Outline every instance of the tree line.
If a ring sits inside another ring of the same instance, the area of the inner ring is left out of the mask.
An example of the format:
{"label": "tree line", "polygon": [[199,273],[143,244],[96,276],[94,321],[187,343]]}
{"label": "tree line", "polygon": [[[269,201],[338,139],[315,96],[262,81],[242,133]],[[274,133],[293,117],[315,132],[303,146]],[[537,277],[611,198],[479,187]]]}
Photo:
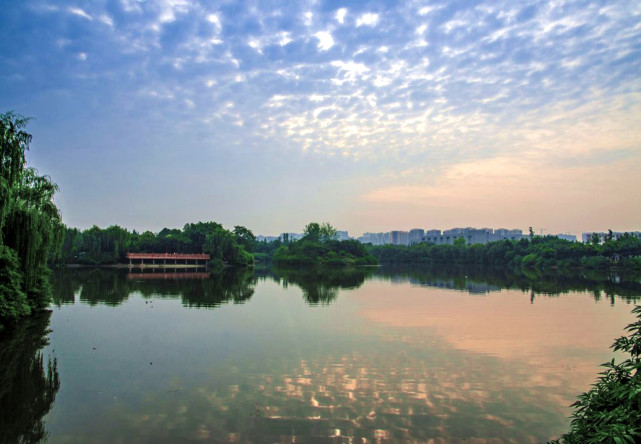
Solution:
{"label": "tree line", "polygon": [[608,236],[604,243],[596,242],[584,243],[567,241],[554,236],[532,236],[518,240],[505,240],[492,242],[485,244],[466,244],[463,238],[456,239],[453,245],[439,245],[424,243],[408,246],[387,245],[379,246],[370,245],[367,250],[382,264],[462,264],[507,267],[515,269],[580,268],[604,268],[617,267],[637,270],[641,270],[641,239],[631,234],[627,233],[620,237]]}
{"label": "tree line", "polygon": [[214,222],[185,223],[183,230],[166,228],[157,233],[147,231],[140,233],[114,225],[104,229],[97,226],[82,231],[76,228],[66,228],[60,252],[55,259],[62,264],[101,265],[126,262],[126,252],[198,254],[203,253],[211,254],[210,267],[216,269],[226,266],[241,267],[250,267],[254,264],[253,249],[256,240],[251,230],[241,226],[235,226],[233,230],[225,229],[221,224]]}

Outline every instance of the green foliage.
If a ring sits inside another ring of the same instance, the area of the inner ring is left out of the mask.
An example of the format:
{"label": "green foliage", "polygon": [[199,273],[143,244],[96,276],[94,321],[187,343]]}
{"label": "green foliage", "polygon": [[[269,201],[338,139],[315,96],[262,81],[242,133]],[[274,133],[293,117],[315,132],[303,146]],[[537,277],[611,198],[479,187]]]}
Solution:
{"label": "green foliage", "polygon": [[[362,265],[377,265],[376,258],[369,254],[366,247],[358,241],[352,240],[341,241],[328,239],[326,235],[336,236],[329,231],[316,237],[313,229],[300,240],[279,246],[275,252],[272,259],[277,265],[306,268],[316,266],[339,266]],[[310,223],[305,230],[310,227]]]}
{"label": "green foliage", "polygon": [[233,231],[236,241],[239,245],[243,246],[246,251],[251,253],[254,249],[254,244],[256,243],[256,239],[252,231],[242,226],[235,226]]}
{"label": "green foliage", "polygon": [[562,436],[558,442],[571,443],[633,443],[641,441],[641,306],[637,306],[632,310],[637,316],[637,321],[627,326],[628,336],[623,336],[616,340],[612,346],[615,351],[623,351],[631,356],[617,365],[614,359],[602,365],[605,369],[591,390],[579,396],[577,401],[572,405],[575,409],[573,414],[569,433]]}
{"label": "green foliage", "polygon": [[532,269],[536,267],[537,263],[537,255],[533,253],[531,253],[522,258],[520,267],[527,269]]}
{"label": "green foliage", "polygon": [[0,245],[0,331],[2,331],[5,323],[12,323],[24,316],[30,314],[31,310],[27,300],[26,294],[22,291],[21,285],[23,281],[23,277],[20,268],[19,260],[14,250]]}
{"label": "green foliage", "polygon": [[215,222],[186,223],[182,230],[165,228],[157,234],[147,231],[140,234],[125,229],[116,225],[103,229],[97,226],[81,231],[75,228],[67,228],[63,236],[62,251],[59,259],[60,263],[73,264],[95,265],[121,263],[125,262],[127,252],[165,253],[209,253],[211,257],[211,265],[216,269],[226,266],[249,267],[253,265],[254,259],[251,253],[256,243],[254,235],[250,230],[237,225],[232,232]]}
{"label": "green foliage", "polygon": [[315,222],[311,222],[305,227],[303,235],[303,239],[308,241],[317,242],[326,242],[337,239],[337,231],[330,223],[325,223],[319,224]]}
{"label": "green foliage", "polygon": [[369,247],[370,252],[382,264],[456,264],[501,266],[525,270],[543,270],[551,268],[567,268],[576,267],[597,269],[598,268],[618,267],[633,270],[641,270],[641,239],[630,234],[626,234],[617,239],[611,238],[602,244],[571,242],[552,236],[534,236],[530,239],[524,238],[517,241],[505,240],[482,244],[466,245],[457,239],[453,245],[420,244],[408,246],[386,245]]}
{"label": "green foliage", "polygon": [[610,262],[607,257],[599,256],[594,256],[590,257],[585,257],[581,258],[580,264],[588,268],[606,268],[610,266]]}
{"label": "green foliage", "polygon": [[58,209],[53,201],[54,194],[58,189],[48,176],[40,176],[35,169],[26,166],[25,153],[31,141],[31,136],[24,130],[29,120],[10,112],[0,116],[0,245],[3,249],[1,269],[4,291],[0,292],[0,324],[45,308],[49,303],[51,295],[48,280],[47,262],[50,256],[57,257],[63,240],[64,229]]}
{"label": "green foliage", "polygon": [[281,266],[306,268],[319,265],[326,266],[371,265],[377,264],[376,259],[368,252],[366,247],[358,241],[353,240],[337,241],[337,229],[326,223],[320,224],[312,222],[305,227],[303,239],[295,242],[279,243],[272,257],[273,262]]}

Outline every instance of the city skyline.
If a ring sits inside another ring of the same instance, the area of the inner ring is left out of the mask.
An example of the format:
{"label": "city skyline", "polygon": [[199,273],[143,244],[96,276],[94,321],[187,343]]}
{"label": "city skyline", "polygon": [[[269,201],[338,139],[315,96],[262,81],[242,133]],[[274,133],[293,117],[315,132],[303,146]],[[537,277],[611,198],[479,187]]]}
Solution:
{"label": "city skyline", "polygon": [[627,1],[460,1],[338,2],[328,0],[251,2],[176,0],[28,0],[4,5],[0,23],[0,112],[12,111],[33,118],[26,130],[34,136],[28,162],[60,186],[56,199],[66,225],[81,228],[115,225],[140,231],[182,227],[187,222],[216,221],[228,228],[242,224],[258,235],[300,231],[311,221],[326,222],[352,233],[393,231],[400,228],[505,227],[578,235],[592,231],[638,231],[641,227],[641,102],[641,4]]}

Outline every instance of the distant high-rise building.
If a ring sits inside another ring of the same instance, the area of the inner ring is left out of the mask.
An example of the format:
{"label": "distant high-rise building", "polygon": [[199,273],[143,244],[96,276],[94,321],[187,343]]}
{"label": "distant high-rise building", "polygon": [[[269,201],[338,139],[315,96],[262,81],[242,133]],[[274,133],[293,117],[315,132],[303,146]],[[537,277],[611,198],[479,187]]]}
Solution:
{"label": "distant high-rise building", "polygon": [[348,234],[348,231],[339,231],[341,230],[337,231],[337,239],[342,241],[345,240],[349,240],[350,238]]}
{"label": "distant high-rise building", "polygon": [[424,237],[425,242],[437,244],[453,244],[456,239],[463,238],[467,244],[483,244],[494,241],[503,240],[503,239],[518,240],[523,237],[521,230],[515,229],[512,230],[503,228],[495,230],[488,228],[484,228],[478,229],[470,227],[464,228],[456,228],[445,230],[441,233],[440,230],[427,230]]}
{"label": "distant high-rise building", "polygon": [[417,228],[413,229],[411,229],[409,233],[409,243],[410,245],[417,244],[423,242],[423,238],[425,233],[423,229]]}
{"label": "distant high-rise building", "polygon": [[390,234],[390,243],[394,245],[409,245],[409,233],[405,231],[391,231]]}
{"label": "distant high-rise building", "polygon": [[567,234],[558,234],[554,236],[558,237],[560,239],[566,240],[571,242],[575,242],[577,241],[577,237],[575,235]]}
{"label": "distant high-rise building", "polygon": [[382,245],[389,244],[389,232],[373,233],[366,232],[360,237],[357,240],[362,243],[370,243],[373,245]]}

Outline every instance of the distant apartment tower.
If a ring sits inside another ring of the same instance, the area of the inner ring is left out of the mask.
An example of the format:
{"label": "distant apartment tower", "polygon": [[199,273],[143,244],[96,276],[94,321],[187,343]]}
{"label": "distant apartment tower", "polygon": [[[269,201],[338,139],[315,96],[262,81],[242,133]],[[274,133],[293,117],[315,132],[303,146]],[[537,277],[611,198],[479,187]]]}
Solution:
{"label": "distant apartment tower", "polygon": [[437,243],[437,238],[442,234],[441,230],[437,230],[434,229],[425,231],[423,238],[423,242],[433,243]]}
{"label": "distant apartment tower", "polygon": [[507,238],[511,236],[520,235],[518,236],[522,235],[522,230],[514,229],[510,229],[500,228],[494,230],[494,234]]}
{"label": "distant apartment tower", "polygon": [[337,231],[336,236],[337,239],[341,241],[345,240],[349,240],[350,238],[348,234],[348,231]]}
{"label": "distant apartment tower", "polygon": [[389,244],[390,232],[373,233],[367,232],[362,236],[358,238],[358,241],[362,243],[370,243],[373,245],[382,245]]}
{"label": "distant apartment tower", "polygon": [[523,238],[522,231],[517,229],[501,229],[493,230],[489,228],[484,228],[478,229],[470,227],[464,228],[455,228],[441,232],[438,230],[428,230],[425,234],[424,241],[436,244],[453,244],[456,239],[463,238],[467,244],[485,244],[489,242],[497,241],[506,239],[513,240],[518,240]]}
{"label": "distant apartment tower", "polygon": [[390,243],[393,245],[409,245],[409,232],[403,231],[391,231],[390,234]]}
{"label": "distant apartment tower", "polygon": [[554,236],[558,237],[560,239],[566,240],[571,242],[575,242],[577,241],[577,237],[575,235],[567,234],[558,234]]}
{"label": "distant apartment tower", "polygon": [[409,244],[412,245],[417,244],[423,242],[423,238],[425,234],[425,230],[418,228],[414,228],[416,229],[411,229],[409,233]]}

